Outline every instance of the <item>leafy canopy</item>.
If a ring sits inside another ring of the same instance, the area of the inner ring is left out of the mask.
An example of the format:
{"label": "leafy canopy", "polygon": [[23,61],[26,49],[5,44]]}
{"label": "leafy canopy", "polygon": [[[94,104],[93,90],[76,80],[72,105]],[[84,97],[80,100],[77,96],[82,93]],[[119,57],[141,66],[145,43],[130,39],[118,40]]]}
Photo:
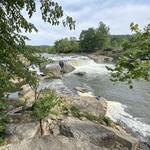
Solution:
{"label": "leafy canopy", "polygon": [[44,91],[44,93],[42,97],[35,101],[34,105],[33,106],[33,112],[36,118],[40,120],[41,119],[45,119],[43,118],[47,117],[50,112],[52,108],[58,104],[58,100],[59,100],[55,93],[54,92]]}
{"label": "leafy canopy", "polygon": [[110,38],[109,33],[109,27],[107,26],[102,22],[100,22],[98,28],[94,29],[95,28],[90,28],[87,30],[83,30],[80,35],[80,45],[81,51],[86,52],[92,52],[98,50],[102,50],[108,47],[109,47]]}
{"label": "leafy canopy", "polygon": [[74,37],[69,38],[71,39],[66,38],[62,39],[56,41],[54,47],[55,51],[59,53],[63,53],[76,52],[79,50],[79,44],[76,38]]}
{"label": "leafy canopy", "polygon": [[[34,63],[35,64],[39,62],[39,59],[33,54],[33,50],[25,47],[25,40],[28,40],[28,37],[21,35],[22,31],[28,32],[37,31],[37,28],[24,17],[22,13],[23,10],[27,12],[30,19],[33,15],[35,11],[36,13],[36,0],[1,0],[0,3],[0,59],[0,97],[2,97],[4,92],[6,92],[13,86],[9,79],[11,79],[15,77],[20,78],[26,79],[28,82],[32,82],[33,80],[32,76],[28,69],[28,66],[25,65],[22,60],[25,59],[29,64],[30,65]],[[59,25],[61,22],[64,26],[68,26],[71,28],[69,29],[74,29],[75,22],[74,22],[72,18],[68,16],[64,16],[64,13],[62,8],[58,3],[53,1],[54,0],[42,0],[38,1],[40,8],[42,19],[52,25]]]}
{"label": "leafy canopy", "polygon": [[124,51],[123,55],[119,58],[115,66],[115,68],[107,68],[112,71],[111,76],[112,74],[112,81],[127,81],[130,85],[131,89],[132,87],[133,78],[134,79],[143,79],[147,81],[149,81],[150,73],[150,24],[145,27],[143,31],[140,30],[137,24],[131,23],[131,29],[134,33],[130,40],[125,44],[124,45]]}

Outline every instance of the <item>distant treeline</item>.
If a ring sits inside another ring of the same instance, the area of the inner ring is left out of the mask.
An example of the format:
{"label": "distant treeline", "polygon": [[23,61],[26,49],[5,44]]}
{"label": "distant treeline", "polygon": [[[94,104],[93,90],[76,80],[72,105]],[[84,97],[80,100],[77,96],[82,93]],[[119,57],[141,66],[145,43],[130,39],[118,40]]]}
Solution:
{"label": "distant treeline", "polygon": [[79,39],[75,38],[76,37],[65,38],[55,41],[54,45],[52,46],[47,46],[43,45],[39,46],[29,46],[27,47],[33,48],[38,52],[58,53],[85,53],[98,52],[103,54],[112,56],[117,53],[120,53],[124,44],[131,38],[131,35],[110,35],[109,30],[110,32],[110,28],[102,22],[100,22],[97,28],[88,28],[87,30],[83,30],[80,34],[80,35]]}

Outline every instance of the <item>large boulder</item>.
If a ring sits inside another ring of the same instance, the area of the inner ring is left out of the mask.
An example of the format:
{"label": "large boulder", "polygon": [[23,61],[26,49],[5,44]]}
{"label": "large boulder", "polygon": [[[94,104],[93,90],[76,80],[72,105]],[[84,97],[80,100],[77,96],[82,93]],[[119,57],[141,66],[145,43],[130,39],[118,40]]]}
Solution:
{"label": "large boulder", "polygon": [[26,85],[21,86],[19,93],[20,96],[24,96],[26,94],[31,90],[31,86],[28,84],[24,84]]}
{"label": "large boulder", "polygon": [[27,99],[27,101],[30,100],[30,102],[34,100],[35,96],[35,92],[33,90],[30,86],[29,84],[24,84],[26,85],[23,85],[20,89],[18,94],[21,101],[22,100],[26,101]]}
{"label": "large boulder", "polygon": [[85,96],[83,97],[75,98],[73,101],[73,105],[79,108],[81,111],[89,113],[97,117],[104,117],[106,115],[107,107],[107,103],[105,99],[103,98],[99,98],[101,99],[97,100],[96,97],[89,96]]}
{"label": "large boulder", "polygon": [[9,140],[9,141],[14,142],[22,140],[29,139],[35,137],[38,132],[40,128],[40,126],[39,122],[32,122],[28,123],[20,123],[22,124],[15,123],[11,123],[6,125],[6,129],[5,131]]}
{"label": "large boulder", "polygon": [[43,69],[44,74],[48,75],[52,78],[57,79],[61,79],[62,77],[61,70],[61,66],[60,68],[59,64],[49,64],[49,66],[48,64],[44,70]]}
{"label": "large boulder", "polygon": [[62,70],[62,73],[66,74],[64,73],[69,73],[73,71],[74,70],[76,69],[73,67],[73,66],[66,62],[60,61],[59,60],[59,64]]}
{"label": "large boulder", "polygon": [[96,145],[101,147],[105,147],[114,150],[112,149],[123,150],[137,150],[139,142],[138,139],[135,138],[130,136],[129,134],[110,128],[88,121],[82,121],[78,119],[74,118],[67,118],[67,119],[62,121],[61,123],[60,132],[61,134],[68,137],[72,137],[78,139],[87,139],[87,141],[89,140],[90,142]]}
{"label": "large boulder", "polygon": [[102,56],[104,55],[89,55],[89,58],[93,59],[96,63],[113,63],[114,61],[112,57]]}
{"label": "large boulder", "polygon": [[0,150],[106,150],[108,149],[98,147],[91,143],[85,140],[79,140],[71,138],[69,138],[62,136],[43,136],[45,137],[36,138],[28,140],[26,140],[16,143],[5,146],[0,148]]}

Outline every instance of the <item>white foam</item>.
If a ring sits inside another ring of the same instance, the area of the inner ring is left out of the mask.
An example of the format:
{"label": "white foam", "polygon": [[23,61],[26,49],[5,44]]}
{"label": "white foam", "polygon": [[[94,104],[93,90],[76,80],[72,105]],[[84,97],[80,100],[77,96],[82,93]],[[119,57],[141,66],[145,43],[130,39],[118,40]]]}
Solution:
{"label": "white foam", "polygon": [[109,117],[115,122],[121,121],[122,122],[134,132],[138,132],[141,136],[141,140],[146,140],[146,137],[150,137],[150,125],[146,124],[139,120],[139,118],[134,118],[133,116],[126,112],[125,111],[126,106],[121,104],[122,103],[112,101],[108,101],[107,114],[105,114]]}
{"label": "white foam", "polygon": [[39,67],[38,67],[34,65],[33,65],[29,67],[29,71],[34,72],[36,72],[37,75],[43,75],[43,72],[40,71]]}

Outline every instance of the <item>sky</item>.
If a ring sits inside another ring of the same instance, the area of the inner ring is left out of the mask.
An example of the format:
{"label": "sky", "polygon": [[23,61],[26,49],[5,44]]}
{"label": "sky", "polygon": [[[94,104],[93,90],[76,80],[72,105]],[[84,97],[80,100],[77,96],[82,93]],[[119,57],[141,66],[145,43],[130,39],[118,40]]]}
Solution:
{"label": "sky", "polygon": [[[56,27],[52,26],[47,23],[43,22],[41,18],[40,12],[38,9],[37,11],[29,21],[33,23],[38,29],[37,33],[33,32],[24,34],[27,35],[30,39],[30,41],[27,41],[27,44],[32,45],[53,45],[56,40],[67,37],[76,37],[78,38],[82,30],[86,30],[90,27],[92,27],[96,28],[101,20],[103,22],[110,27],[110,34],[131,34],[130,27],[130,23],[133,22],[138,23],[142,29],[146,24],[150,23],[150,0],[54,0],[56,1],[62,6],[66,14],[72,17],[76,22],[76,29],[70,31],[69,28],[65,28],[61,25]],[[24,13],[25,17],[28,19],[26,14]],[[39,6],[39,4],[37,1],[37,6]]]}

